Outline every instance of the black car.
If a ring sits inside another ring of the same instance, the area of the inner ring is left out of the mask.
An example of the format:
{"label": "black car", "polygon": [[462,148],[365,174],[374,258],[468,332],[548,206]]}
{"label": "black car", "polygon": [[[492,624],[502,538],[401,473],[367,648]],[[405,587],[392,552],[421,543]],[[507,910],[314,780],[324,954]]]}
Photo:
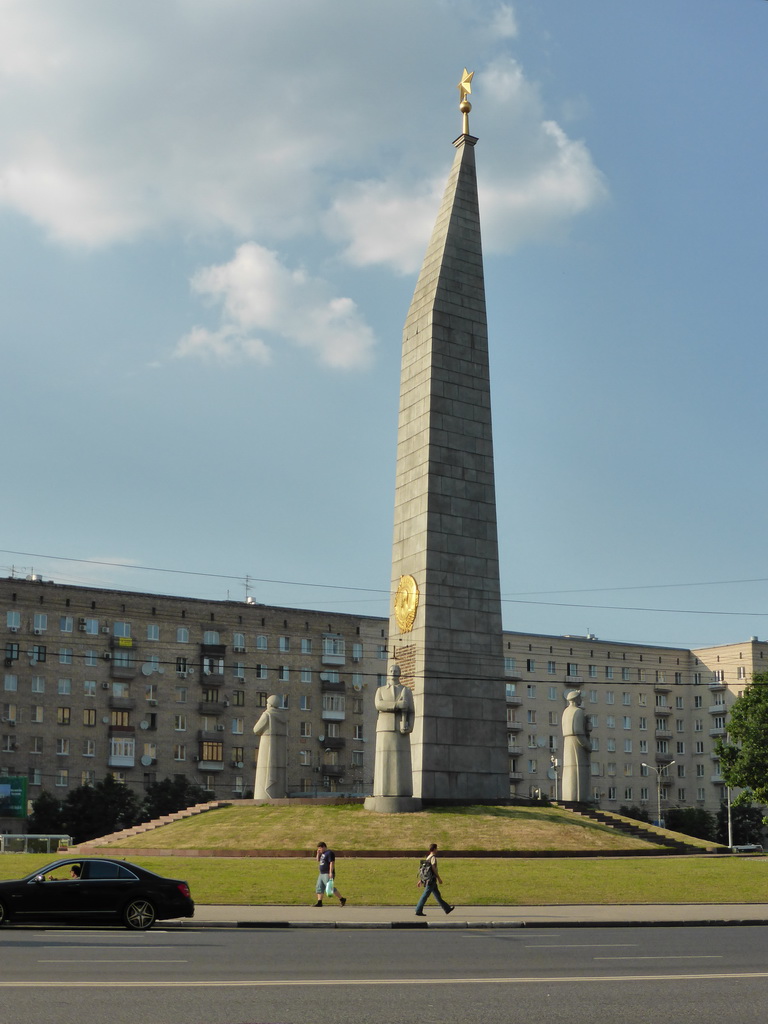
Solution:
{"label": "black car", "polygon": [[21,923],[53,922],[64,923],[123,923],[128,929],[147,930],[157,920],[194,916],[194,905],[188,884],[180,880],[164,878],[148,870],[123,861],[81,857],[59,860],[17,881],[0,881],[0,924],[15,921]]}

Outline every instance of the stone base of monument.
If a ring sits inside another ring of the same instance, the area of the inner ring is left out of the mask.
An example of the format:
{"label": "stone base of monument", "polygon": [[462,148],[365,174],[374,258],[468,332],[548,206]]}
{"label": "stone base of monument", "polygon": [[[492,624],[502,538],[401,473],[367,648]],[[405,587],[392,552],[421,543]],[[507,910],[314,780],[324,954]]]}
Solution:
{"label": "stone base of monument", "polygon": [[364,809],[379,813],[410,813],[422,810],[422,802],[420,798],[408,797],[398,797],[372,796],[366,798],[364,802]]}

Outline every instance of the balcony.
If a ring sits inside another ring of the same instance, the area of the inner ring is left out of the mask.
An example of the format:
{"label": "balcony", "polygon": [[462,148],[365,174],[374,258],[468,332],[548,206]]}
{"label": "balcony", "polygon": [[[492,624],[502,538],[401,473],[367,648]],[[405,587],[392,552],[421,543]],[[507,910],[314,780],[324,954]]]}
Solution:
{"label": "balcony", "polygon": [[208,761],[200,759],[197,764],[197,769],[203,771],[223,771],[224,767],[223,761]]}
{"label": "balcony", "polygon": [[126,755],[108,754],[108,766],[118,768],[135,767],[135,755]]}
{"label": "balcony", "polygon": [[709,735],[712,737],[725,737],[727,733],[727,730],[725,726],[713,728],[709,730]]}
{"label": "balcony", "polygon": [[670,730],[664,729],[655,729],[655,738],[660,739],[672,740],[673,734]]}
{"label": "balcony", "polygon": [[340,778],[344,773],[346,766],[342,764],[330,765],[321,765],[320,771],[322,775],[334,778]]}
{"label": "balcony", "polygon": [[714,714],[726,714],[727,710],[727,705],[723,702],[724,703],[718,703],[711,705],[708,709],[709,713]]}
{"label": "balcony", "polygon": [[514,740],[508,738],[508,754],[514,756],[518,756],[522,754],[522,748],[519,747]]}
{"label": "balcony", "polygon": [[522,696],[515,694],[506,694],[506,702],[507,706],[521,706],[523,702]]}
{"label": "balcony", "polygon": [[509,771],[509,782],[521,782],[524,780],[524,776],[522,772],[514,771]]}
{"label": "balcony", "polygon": [[225,731],[224,727],[217,727],[216,731],[210,730],[197,730],[197,737],[198,741],[223,742],[223,735]]}
{"label": "balcony", "polygon": [[198,714],[205,715],[219,716],[224,713],[230,704],[219,701],[199,701],[197,707]]}
{"label": "balcony", "polygon": [[670,715],[672,712],[672,708],[666,705],[659,705],[654,708],[654,715]]}
{"label": "balcony", "polygon": [[524,726],[523,723],[518,722],[514,721],[507,721],[506,726],[508,732],[512,732],[517,733],[523,730]]}
{"label": "balcony", "polygon": [[124,697],[120,697],[110,696],[108,699],[108,708],[116,710],[133,710],[136,705],[135,699]]}
{"label": "balcony", "polygon": [[708,683],[708,687],[710,691],[722,691],[726,689],[728,684],[723,680],[713,680]]}
{"label": "balcony", "polygon": [[655,693],[667,693],[671,692],[672,688],[672,684],[668,683],[665,681],[655,681],[653,688]]}
{"label": "balcony", "polygon": [[345,709],[337,709],[323,708],[321,712],[321,717],[323,721],[336,722],[341,722],[345,720]]}

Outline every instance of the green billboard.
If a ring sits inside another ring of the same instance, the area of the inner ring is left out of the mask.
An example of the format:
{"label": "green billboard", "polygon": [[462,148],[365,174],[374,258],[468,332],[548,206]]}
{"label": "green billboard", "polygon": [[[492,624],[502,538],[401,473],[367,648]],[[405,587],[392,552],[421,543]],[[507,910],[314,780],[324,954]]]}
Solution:
{"label": "green billboard", "polygon": [[0,778],[0,817],[25,818],[27,814],[27,777],[6,776]]}

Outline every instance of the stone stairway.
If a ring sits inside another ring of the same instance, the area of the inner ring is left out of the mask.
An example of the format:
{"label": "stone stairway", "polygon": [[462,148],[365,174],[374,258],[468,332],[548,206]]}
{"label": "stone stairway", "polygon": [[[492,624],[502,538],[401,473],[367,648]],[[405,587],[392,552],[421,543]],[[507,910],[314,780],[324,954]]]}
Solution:
{"label": "stone stairway", "polygon": [[209,811],[216,808],[230,806],[233,801],[221,800],[215,800],[194,805],[184,809],[132,827],[82,843],[72,848],[75,852],[98,847],[103,847],[119,840],[133,837],[153,830],[173,822]]}
{"label": "stone stairway", "polygon": [[641,823],[632,821],[611,813],[598,810],[582,804],[565,801],[558,801],[554,805],[591,820],[612,828],[624,834],[628,835],[666,847],[672,852],[684,854],[703,853],[704,849],[666,835],[652,828],[647,828]]}

